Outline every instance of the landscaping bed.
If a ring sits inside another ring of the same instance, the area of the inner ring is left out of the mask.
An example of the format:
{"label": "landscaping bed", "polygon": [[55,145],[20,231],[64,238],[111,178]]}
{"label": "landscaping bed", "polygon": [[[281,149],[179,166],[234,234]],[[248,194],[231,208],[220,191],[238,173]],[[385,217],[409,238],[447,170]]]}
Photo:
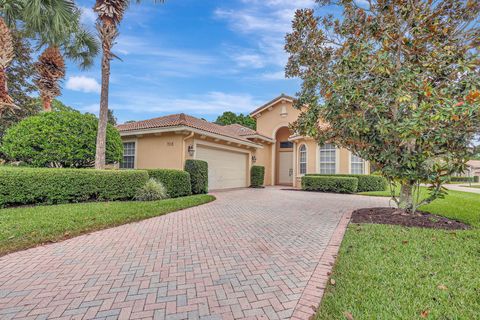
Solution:
{"label": "landscaping bed", "polygon": [[439,229],[452,230],[466,230],[470,228],[467,224],[453,220],[437,215],[418,211],[414,214],[409,214],[402,210],[386,207],[388,208],[368,208],[356,210],[352,214],[351,223],[367,223],[382,224],[399,225],[409,227],[415,227]]}

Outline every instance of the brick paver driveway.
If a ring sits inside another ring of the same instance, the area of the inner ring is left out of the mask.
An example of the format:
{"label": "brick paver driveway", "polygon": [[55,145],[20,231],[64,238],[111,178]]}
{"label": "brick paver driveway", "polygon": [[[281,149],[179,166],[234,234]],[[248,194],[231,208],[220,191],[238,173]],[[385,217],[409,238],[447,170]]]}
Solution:
{"label": "brick paver driveway", "polygon": [[244,318],[289,319],[331,236],[343,213],[357,207],[387,205],[384,199],[356,196],[310,193],[269,188],[255,190],[247,189],[216,193],[218,200],[206,205],[127,225],[16,253],[0,258],[0,319],[21,318],[44,319],[62,318],[89,319],[135,319],[139,318],[178,319],[239,319]]}

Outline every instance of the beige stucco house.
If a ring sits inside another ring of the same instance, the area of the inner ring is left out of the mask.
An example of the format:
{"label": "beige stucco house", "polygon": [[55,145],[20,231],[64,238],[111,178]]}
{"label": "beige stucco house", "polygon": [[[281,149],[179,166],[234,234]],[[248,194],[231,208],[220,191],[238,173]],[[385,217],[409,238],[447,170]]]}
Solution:
{"label": "beige stucco house", "polygon": [[293,107],[293,98],[285,95],[281,95],[250,113],[257,121],[257,131],[238,125],[222,126],[183,114],[176,114],[143,121],[124,124],[118,126],[124,145],[124,158],[121,168],[163,168],[182,169],[186,159],[197,159],[207,161],[209,165],[209,186],[210,190],[231,188],[246,187],[250,184],[250,168],[254,165],[261,165],[265,167],[265,185],[281,185],[299,187],[301,176],[308,173],[345,174],[351,173],[360,174],[369,174],[369,164],[345,149],[338,148],[331,144],[320,146],[311,138],[293,135],[288,126],[298,118],[300,111]]}

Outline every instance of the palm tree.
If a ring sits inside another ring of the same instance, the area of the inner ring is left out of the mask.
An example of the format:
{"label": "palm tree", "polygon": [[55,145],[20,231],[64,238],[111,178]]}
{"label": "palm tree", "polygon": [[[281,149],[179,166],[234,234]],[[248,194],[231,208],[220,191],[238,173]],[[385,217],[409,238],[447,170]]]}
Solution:
{"label": "palm tree", "polygon": [[93,58],[98,52],[98,44],[93,36],[83,29],[80,25],[80,13],[72,0],[0,0],[0,41],[0,91],[0,110],[6,110],[5,106],[15,107],[8,95],[4,70],[13,57],[10,32],[9,28],[16,28],[17,21],[21,21],[23,27],[28,34],[39,39],[38,47],[48,47],[40,57],[40,61],[35,65],[38,72],[35,81],[40,90],[45,109],[49,111],[49,106],[53,97],[59,96],[60,88],[57,82],[65,75],[65,65],[61,51],[69,58],[73,60],[79,60],[81,68],[93,64]]}
{"label": "palm tree", "polygon": [[[103,53],[102,60],[102,78],[99,120],[96,149],[95,169],[104,169],[105,165],[106,131],[107,127],[108,115],[109,82],[110,74],[110,61],[116,56],[110,52],[118,35],[118,27],[131,1],[129,0],[96,0],[94,10],[98,15],[97,29],[100,35]],[[164,0],[154,0],[154,2],[164,2]],[[142,1],[138,0],[135,2],[139,3]]]}
{"label": "palm tree", "polygon": [[51,23],[47,24],[43,32],[39,35],[40,41],[40,45],[48,46],[40,56],[38,61],[35,65],[37,71],[37,75],[34,81],[39,89],[44,111],[51,111],[51,101],[61,94],[59,82],[65,77],[65,65],[64,56],[69,59],[78,62],[80,67],[84,69],[93,64],[93,59],[98,53],[99,49],[99,45],[95,37],[83,28],[80,23],[80,11],[75,7],[70,5],[70,1],[65,1],[63,17],[69,21],[60,28]]}
{"label": "palm tree", "polygon": [[0,17],[0,117],[3,112],[14,107],[13,100],[8,93],[6,69],[14,57],[14,51],[12,37],[10,31],[2,17]]}

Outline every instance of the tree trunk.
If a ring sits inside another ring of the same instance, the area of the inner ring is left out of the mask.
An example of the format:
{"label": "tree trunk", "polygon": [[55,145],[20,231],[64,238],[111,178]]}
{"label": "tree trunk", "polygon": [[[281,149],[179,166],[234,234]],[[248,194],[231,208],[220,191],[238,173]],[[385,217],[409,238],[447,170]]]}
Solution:
{"label": "tree trunk", "polygon": [[51,99],[46,97],[42,98],[43,107],[43,111],[46,112],[50,112],[52,111],[51,104]]}
{"label": "tree trunk", "polygon": [[406,183],[402,183],[400,193],[399,204],[399,208],[402,209],[406,210],[408,212],[412,212],[414,207],[413,200],[414,202],[413,196],[413,192],[414,184],[410,182],[404,182]]}
{"label": "tree trunk", "polygon": [[100,107],[98,128],[96,148],[95,169],[104,169],[106,160],[105,158],[106,150],[106,133],[108,117],[108,109],[109,87],[110,65],[110,51],[106,52],[104,49],[102,60],[102,77],[101,94]]}
{"label": "tree trunk", "polygon": [[6,71],[6,70],[2,68],[0,68],[0,103],[10,104],[14,103],[13,102],[11,98],[8,94],[7,78]]}

